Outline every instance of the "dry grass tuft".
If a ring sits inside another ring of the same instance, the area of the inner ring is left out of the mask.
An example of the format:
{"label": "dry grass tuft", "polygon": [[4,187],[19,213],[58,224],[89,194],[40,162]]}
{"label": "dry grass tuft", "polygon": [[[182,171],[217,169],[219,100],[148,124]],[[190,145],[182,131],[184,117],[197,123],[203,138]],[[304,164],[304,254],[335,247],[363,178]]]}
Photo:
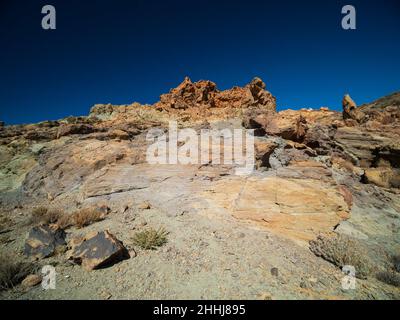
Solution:
{"label": "dry grass tuft", "polygon": [[317,240],[310,241],[310,249],[315,255],[319,256],[341,268],[346,265],[354,266],[356,270],[356,277],[358,278],[365,279],[373,270],[373,265],[368,256],[368,251],[358,241],[347,236],[338,234],[334,236],[318,236]]}
{"label": "dry grass tuft", "polygon": [[32,212],[31,223],[36,225],[41,224],[57,224],[60,228],[65,229],[74,226],[81,228],[89,225],[93,223],[104,219],[104,215],[99,209],[95,208],[87,208],[76,211],[72,214],[65,213],[64,211],[57,209],[49,208],[42,206],[35,208]]}
{"label": "dry grass tuft", "polygon": [[81,228],[82,228],[91,224],[95,222],[100,221],[104,219],[104,216],[102,212],[97,209],[91,208],[86,208],[75,212],[72,217],[73,223],[76,227]]}
{"label": "dry grass tuft", "polygon": [[5,290],[13,287],[20,283],[27,275],[37,272],[35,266],[31,263],[22,261],[13,255],[7,254],[0,254],[0,290]]}
{"label": "dry grass tuft", "polygon": [[167,243],[167,238],[168,232],[163,228],[156,230],[152,228],[146,230],[138,232],[133,236],[133,244],[138,246],[143,249],[148,250],[155,250],[156,248],[161,246]]}
{"label": "dry grass tuft", "polygon": [[9,217],[3,216],[4,217],[0,217],[0,233],[4,232],[8,228],[11,226],[12,222],[12,221]]}
{"label": "dry grass tuft", "polygon": [[51,208],[50,209],[46,207],[42,206],[38,207],[37,207],[32,211],[31,216],[31,223],[36,224],[54,224],[62,218],[65,214],[62,210]]}

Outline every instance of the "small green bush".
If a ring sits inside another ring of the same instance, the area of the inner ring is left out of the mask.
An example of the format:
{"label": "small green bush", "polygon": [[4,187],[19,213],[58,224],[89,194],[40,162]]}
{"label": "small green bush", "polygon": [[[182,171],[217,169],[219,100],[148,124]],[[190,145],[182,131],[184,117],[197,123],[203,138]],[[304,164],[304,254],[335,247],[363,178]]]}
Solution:
{"label": "small green bush", "polygon": [[143,249],[148,250],[154,250],[158,247],[159,247],[167,243],[167,238],[168,232],[164,230],[166,229],[161,228],[157,230],[156,230],[152,228],[146,230],[138,232],[133,236],[133,244],[138,246]]}

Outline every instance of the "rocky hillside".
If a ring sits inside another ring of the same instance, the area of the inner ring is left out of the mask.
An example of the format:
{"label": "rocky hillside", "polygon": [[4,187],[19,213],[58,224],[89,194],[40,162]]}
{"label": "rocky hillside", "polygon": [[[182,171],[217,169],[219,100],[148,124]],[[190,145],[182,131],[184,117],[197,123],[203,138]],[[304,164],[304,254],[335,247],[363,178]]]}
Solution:
{"label": "rocky hillside", "polygon": [[[245,86],[222,91],[211,81],[193,82],[186,78],[178,87],[165,94],[153,105],[94,105],[87,117],[74,117],[28,125],[0,126],[0,245],[1,253],[0,276],[0,296],[4,299],[76,299],[151,298],[182,299],[190,298],[249,299],[400,299],[400,94],[396,93],[360,107],[347,95],[343,99],[343,112],[330,111],[327,107],[316,110],[287,110],[276,113],[276,100],[258,77]],[[158,128],[166,132],[170,120],[176,120],[180,128],[207,129],[254,129],[256,170],[249,176],[234,175],[235,164],[149,164],[146,158],[149,129]],[[56,290],[43,290],[40,286],[40,268],[44,265],[54,265],[58,276]],[[357,279],[355,290],[343,290],[341,267],[354,265]],[[19,266],[20,274],[11,279],[3,272],[13,263]]]}

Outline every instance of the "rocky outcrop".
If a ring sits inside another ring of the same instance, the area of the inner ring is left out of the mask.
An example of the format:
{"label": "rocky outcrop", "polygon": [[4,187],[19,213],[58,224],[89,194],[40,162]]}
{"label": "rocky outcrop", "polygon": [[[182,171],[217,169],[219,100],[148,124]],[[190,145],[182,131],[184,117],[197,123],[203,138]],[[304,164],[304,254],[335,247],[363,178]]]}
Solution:
{"label": "rocky outcrop", "polygon": [[[270,111],[275,112],[276,108],[276,100],[266,89],[265,83],[259,78],[254,78],[249,84],[242,88],[238,87],[222,91],[218,90],[216,84],[210,81],[204,81],[192,82],[187,76],[184,81],[176,88],[172,89],[169,93],[160,96],[160,101],[153,106],[158,110],[170,113],[186,113],[195,119],[199,116],[209,117],[217,114],[221,115],[225,113],[225,117],[237,115],[240,110],[245,110],[251,108],[255,108],[265,112]],[[213,110],[214,108],[220,110]]]}
{"label": "rocky outcrop", "polygon": [[349,95],[345,95],[342,102],[343,110],[343,117],[346,121],[346,119],[351,119],[356,121],[359,123],[365,118],[365,114],[360,110],[358,109],[356,104]]}
{"label": "rocky outcrop", "polygon": [[373,121],[385,125],[392,125],[397,123],[400,119],[400,92],[396,92],[389,95],[378,99],[375,101],[360,106],[359,109],[361,111],[367,116],[369,121]]}
{"label": "rocky outcrop", "polygon": [[90,125],[82,124],[68,124],[66,125],[61,125],[58,130],[57,134],[57,138],[74,134],[88,134],[94,132],[94,128]]}

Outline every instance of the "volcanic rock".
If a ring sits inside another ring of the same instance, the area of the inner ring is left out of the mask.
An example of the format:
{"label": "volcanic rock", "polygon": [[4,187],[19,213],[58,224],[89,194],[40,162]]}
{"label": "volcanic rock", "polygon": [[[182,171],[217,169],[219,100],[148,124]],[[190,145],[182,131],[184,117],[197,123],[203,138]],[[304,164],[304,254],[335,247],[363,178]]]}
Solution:
{"label": "volcanic rock", "polygon": [[37,259],[49,257],[53,255],[59,247],[66,245],[65,238],[66,236],[65,231],[57,227],[51,227],[47,225],[43,225],[32,228],[25,243],[24,254]]}
{"label": "volcanic rock", "polygon": [[71,249],[67,254],[69,259],[74,261],[74,262],[82,265],[86,270],[92,270],[109,266],[124,259],[129,258],[129,254],[127,250],[119,240],[113,235],[107,231],[100,232],[95,232],[87,234],[84,238],[71,241],[70,245]]}

